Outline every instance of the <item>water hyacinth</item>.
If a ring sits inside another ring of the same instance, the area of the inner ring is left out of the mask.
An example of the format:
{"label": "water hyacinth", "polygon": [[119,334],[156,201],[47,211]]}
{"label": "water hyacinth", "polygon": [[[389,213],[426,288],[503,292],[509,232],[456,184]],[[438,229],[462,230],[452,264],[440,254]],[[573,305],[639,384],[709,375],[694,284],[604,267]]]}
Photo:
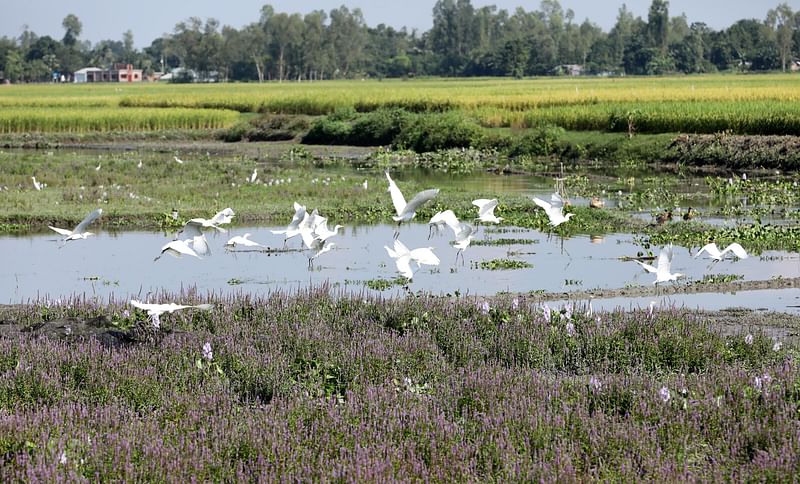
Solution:
{"label": "water hyacinth", "polygon": [[[800,398],[794,388],[800,371],[789,357],[769,350],[766,337],[755,333],[753,345],[742,345],[743,334],[725,334],[704,315],[675,310],[601,312],[601,322],[577,310],[567,322],[580,329],[570,337],[556,325],[540,324],[543,307],[521,295],[517,319],[497,310],[476,317],[478,303],[503,308],[503,301],[418,295],[404,299],[379,299],[318,288],[294,293],[275,292],[267,296],[157,295],[191,304],[214,303],[214,310],[170,314],[169,331],[156,332],[158,337],[111,348],[96,338],[49,339],[33,332],[0,339],[0,482],[103,481],[149,482],[227,481],[587,481],[591,480],[740,481],[769,477],[790,481],[800,468],[800,427],[796,413]],[[72,334],[79,333],[81,319],[122,316],[128,301],[98,302],[76,298],[43,312],[36,304],[0,308],[2,321],[16,321],[30,328],[75,317]],[[138,328],[146,318],[135,313],[112,329]],[[754,374],[760,379],[761,391],[755,390]],[[786,340],[787,351],[794,351],[794,342]]]}

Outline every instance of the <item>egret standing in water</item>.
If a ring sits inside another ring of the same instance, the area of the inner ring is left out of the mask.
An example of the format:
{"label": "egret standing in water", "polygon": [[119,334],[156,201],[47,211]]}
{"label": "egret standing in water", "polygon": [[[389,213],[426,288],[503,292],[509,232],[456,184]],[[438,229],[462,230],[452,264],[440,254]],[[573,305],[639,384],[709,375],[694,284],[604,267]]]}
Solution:
{"label": "egret standing in water", "polygon": [[62,240],[62,245],[71,240],[85,239],[94,233],[86,231],[87,227],[98,218],[102,215],[102,209],[97,209],[90,213],[72,230],[70,230],[49,226],[50,229],[64,236]]}
{"label": "egret standing in water", "polygon": [[407,203],[402,193],[390,176],[387,170],[385,174],[389,184],[388,190],[390,193],[397,216],[392,217],[394,221],[398,223],[397,229],[394,236],[395,240],[399,235],[399,227],[404,222],[408,222],[414,218],[416,214],[416,210],[425,203],[433,199],[439,193],[439,189],[433,189],[425,190],[417,194]]}

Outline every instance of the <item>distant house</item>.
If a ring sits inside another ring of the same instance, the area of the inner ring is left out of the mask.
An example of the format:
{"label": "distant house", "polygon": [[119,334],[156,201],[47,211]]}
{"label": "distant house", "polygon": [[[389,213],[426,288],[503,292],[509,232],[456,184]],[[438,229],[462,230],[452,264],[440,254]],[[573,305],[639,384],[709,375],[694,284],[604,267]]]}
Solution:
{"label": "distant house", "polygon": [[554,69],[556,75],[579,76],[583,74],[584,69],[584,65],[574,64],[563,64],[554,68]]}
{"label": "distant house", "polygon": [[110,69],[102,69],[95,67],[86,67],[75,72],[73,76],[73,82],[77,83],[92,82],[141,82],[143,78],[142,70],[133,68],[132,64],[114,64]]}

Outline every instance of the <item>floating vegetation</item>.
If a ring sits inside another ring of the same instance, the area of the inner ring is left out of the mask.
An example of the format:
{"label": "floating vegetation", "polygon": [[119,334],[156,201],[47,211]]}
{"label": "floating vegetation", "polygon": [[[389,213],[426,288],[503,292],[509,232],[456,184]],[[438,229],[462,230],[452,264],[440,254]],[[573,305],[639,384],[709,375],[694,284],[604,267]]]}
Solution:
{"label": "floating vegetation", "polygon": [[534,266],[528,262],[512,259],[491,259],[493,260],[485,261],[471,262],[472,267],[487,270],[511,270],[532,268]]}
{"label": "floating vegetation", "polygon": [[539,240],[535,239],[515,238],[499,238],[497,239],[489,239],[475,240],[471,242],[472,245],[479,246],[498,246],[521,245],[527,245],[538,244]]}
{"label": "floating vegetation", "polygon": [[380,291],[384,291],[396,286],[405,286],[409,284],[409,280],[404,277],[397,277],[393,279],[387,279],[379,278],[363,281],[363,285],[370,289]]}
{"label": "floating vegetation", "polygon": [[722,284],[729,283],[745,279],[743,275],[731,274],[705,274],[702,279],[692,282],[699,285],[706,284]]}

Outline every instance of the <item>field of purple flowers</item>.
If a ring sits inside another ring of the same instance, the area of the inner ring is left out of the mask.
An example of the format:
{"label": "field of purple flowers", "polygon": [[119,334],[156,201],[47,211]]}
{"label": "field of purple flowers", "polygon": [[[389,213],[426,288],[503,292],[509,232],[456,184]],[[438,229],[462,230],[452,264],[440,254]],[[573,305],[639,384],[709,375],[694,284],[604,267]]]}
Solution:
{"label": "field of purple flowers", "polygon": [[182,303],[212,302],[216,309],[162,315],[160,333],[148,328],[147,315],[119,301],[98,306],[84,300],[3,308],[2,319],[34,327],[45,321],[97,318],[139,335],[138,341],[111,348],[96,339],[34,337],[29,334],[0,338],[0,481],[113,480],[136,481],[365,481],[416,480],[452,481],[613,480],[790,480],[800,472],[800,373],[795,346],[746,327],[736,334],[724,333],[702,313],[634,311],[590,314],[583,309],[549,308],[520,299],[459,299],[418,296],[389,300],[334,294],[322,289],[291,295],[181,298]]}

